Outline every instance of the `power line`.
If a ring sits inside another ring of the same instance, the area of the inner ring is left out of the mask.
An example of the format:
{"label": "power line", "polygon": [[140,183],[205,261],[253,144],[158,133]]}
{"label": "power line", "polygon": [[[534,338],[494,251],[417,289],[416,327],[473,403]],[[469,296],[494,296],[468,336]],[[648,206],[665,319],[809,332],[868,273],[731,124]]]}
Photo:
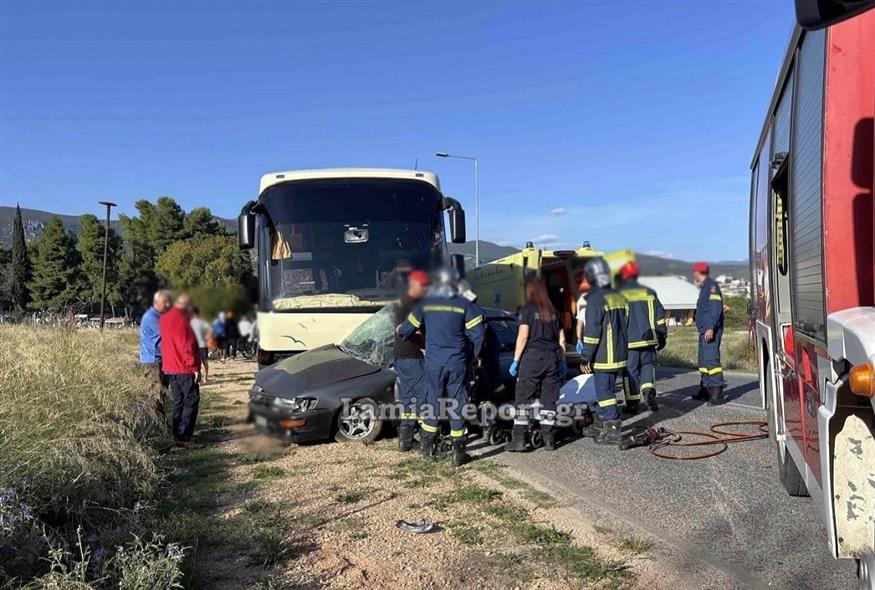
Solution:
{"label": "power line", "polygon": [[50,200],[64,209],[68,209],[67,205],[66,205],[54,197],[45,192],[23,177],[10,169],[4,165],[0,164],[0,168],[13,176],[42,196]]}

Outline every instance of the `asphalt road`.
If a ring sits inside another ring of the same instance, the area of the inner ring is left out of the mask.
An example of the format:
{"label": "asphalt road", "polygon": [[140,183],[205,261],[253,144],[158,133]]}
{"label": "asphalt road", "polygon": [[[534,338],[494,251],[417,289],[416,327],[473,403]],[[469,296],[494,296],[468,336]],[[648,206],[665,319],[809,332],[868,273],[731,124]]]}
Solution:
{"label": "asphalt road", "polygon": [[[514,454],[483,448],[480,452],[498,459],[528,479],[545,486],[593,518],[605,518],[622,528],[650,535],[672,551],[678,567],[694,574],[682,586],[708,587],[769,588],[836,590],[857,587],[854,562],[834,560],[828,552],[823,526],[811,498],[789,498],[777,477],[774,446],[767,439],[733,444],[723,455],[698,461],[674,461],[655,458],[644,447],[626,451],[598,446],[587,439],[575,440],[552,452]],[[654,415],[647,411],[624,422],[624,426],[657,424],[676,430],[704,430],[717,421],[765,420],[754,375],[727,373],[729,403],[713,408],[690,399],[698,384],[698,373],[661,370],[659,375],[660,411]]]}

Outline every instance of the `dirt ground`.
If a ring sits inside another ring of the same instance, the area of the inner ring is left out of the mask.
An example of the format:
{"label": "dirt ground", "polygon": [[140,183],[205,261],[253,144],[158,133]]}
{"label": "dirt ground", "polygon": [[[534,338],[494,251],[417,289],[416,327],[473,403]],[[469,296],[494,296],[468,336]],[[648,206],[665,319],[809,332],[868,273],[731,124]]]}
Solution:
{"label": "dirt ground", "polygon": [[[398,453],[394,437],[370,445],[331,443],[287,446],[258,434],[245,420],[254,362],[213,363],[210,384],[203,386],[198,439],[206,444],[205,449],[172,453],[170,482],[163,511],[171,532],[191,547],[189,586],[200,588],[303,588],[354,589],[375,587],[453,589],[462,587],[538,589],[595,588],[661,588],[661,577],[647,538],[628,537],[579,519],[575,511],[511,474],[497,461],[480,458],[458,470],[445,461],[426,463],[415,453]],[[399,520],[437,522],[438,532],[416,535],[396,528]]]}

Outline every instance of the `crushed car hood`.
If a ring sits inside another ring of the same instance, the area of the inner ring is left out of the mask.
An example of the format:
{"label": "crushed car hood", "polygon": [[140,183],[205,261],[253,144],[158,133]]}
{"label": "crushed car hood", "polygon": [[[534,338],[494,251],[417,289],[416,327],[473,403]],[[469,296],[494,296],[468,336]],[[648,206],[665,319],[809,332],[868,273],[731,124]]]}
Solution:
{"label": "crushed car hood", "polygon": [[271,367],[266,368],[258,372],[255,379],[256,384],[271,394],[283,397],[293,397],[327,385],[379,372],[380,368],[353,358],[335,345],[327,345],[290,357]]}

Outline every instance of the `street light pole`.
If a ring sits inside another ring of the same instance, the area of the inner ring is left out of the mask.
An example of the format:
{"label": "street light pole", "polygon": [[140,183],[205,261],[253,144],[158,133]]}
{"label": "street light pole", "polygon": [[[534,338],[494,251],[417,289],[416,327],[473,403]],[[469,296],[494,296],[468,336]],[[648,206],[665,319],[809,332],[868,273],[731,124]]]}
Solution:
{"label": "street light pole", "polygon": [[475,156],[456,155],[445,152],[436,152],[436,157],[463,159],[473,161],[475,169],[475,267],[480,265],[481,261],[479,251],[480,234],[479,233],[480,207],[480,194],[479,171],[479,158]]}
{"label": "street light pole", "polygon": [[98,203],[106,207],[105,229],[103,258],[102,279],[102,289],[100,309],[100,319],[99,328],[102,333],[105,321],[105,308],[107,284],[108,247],[109,240],[110,218],[111,207],[117,206],[114,202],[102,201]]}

